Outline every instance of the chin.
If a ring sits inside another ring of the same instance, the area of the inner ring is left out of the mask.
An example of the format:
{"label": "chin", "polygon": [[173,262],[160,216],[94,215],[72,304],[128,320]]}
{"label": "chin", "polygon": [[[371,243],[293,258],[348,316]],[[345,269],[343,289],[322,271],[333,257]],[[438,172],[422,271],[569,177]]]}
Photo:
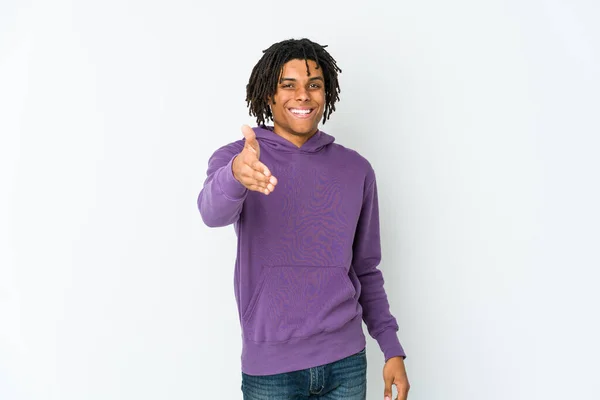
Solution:
{"label": "chin", "polygon": [[294,130],[292,131],[295,135],[300,136],[307,136],[311,135],[316,132],[318,128],[310,128],[312,129],[304,130]]}
{"label": "chin", "polygon": [[290,124],[291,131],[300,136],[304,136],[312,134],[317,131],[318,127],[318,124],[310,125],[301,124],[301,125],[294,124]]}

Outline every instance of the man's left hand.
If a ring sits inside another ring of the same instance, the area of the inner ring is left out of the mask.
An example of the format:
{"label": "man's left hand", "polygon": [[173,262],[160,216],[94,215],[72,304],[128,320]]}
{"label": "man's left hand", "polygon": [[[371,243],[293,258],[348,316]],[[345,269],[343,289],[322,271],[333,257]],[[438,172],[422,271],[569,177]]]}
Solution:
{"label": "man's left hand", "polygon": [[385,385],[384,400],[392,400],[392,385],[395,385],[398,393],[397,400],[406,400],[407,398],[410,387],[405,368],[403,357],[391,357],[385,364],[383,370],[383,376]]}

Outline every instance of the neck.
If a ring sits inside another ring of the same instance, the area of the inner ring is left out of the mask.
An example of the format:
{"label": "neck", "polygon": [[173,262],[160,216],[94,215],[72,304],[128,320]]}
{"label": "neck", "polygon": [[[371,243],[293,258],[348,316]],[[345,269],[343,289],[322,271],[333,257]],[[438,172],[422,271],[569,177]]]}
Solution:
{"label": "neck", "polygon": [[287,132],[281,129],[276,125],[272,128],[274,133],[290,142],[299,148],[303,145],[313,136],[317,133],[318,129],[315,129],[312,133],[304,135],[300,135]]}

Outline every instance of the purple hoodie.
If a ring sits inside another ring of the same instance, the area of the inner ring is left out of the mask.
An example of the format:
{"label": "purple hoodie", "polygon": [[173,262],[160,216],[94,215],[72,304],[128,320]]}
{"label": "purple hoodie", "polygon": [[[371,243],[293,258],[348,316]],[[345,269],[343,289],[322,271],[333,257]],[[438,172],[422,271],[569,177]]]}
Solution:
{"label": "purple hoodie", "polygon": [[392,356],[406,356],[397,336],[398,324],[390,313],[382,274],[377,267],[381,257],[377,192],[375,175],[370,163],[356,152],[333,142],[334,138],[320,130],[299,148],[273,132],[271,127],[255,127],[255,131],[260,147],[260,159],[279,181],[270,195],[248,190],[233,177],[232,160],[244,148],[244,139],[225,145],[214,152],[209,161],[207,178],[197,200],[198,207],[204,223],[212,228],[234,224],[238,240],[234,279],[234,286],[243,338],[242,371],[250,375],[268,375],[304,369],[334,362],[360,351],[366,343],[362,325],[364,319],[369,333],[378,343],[387,361]]}

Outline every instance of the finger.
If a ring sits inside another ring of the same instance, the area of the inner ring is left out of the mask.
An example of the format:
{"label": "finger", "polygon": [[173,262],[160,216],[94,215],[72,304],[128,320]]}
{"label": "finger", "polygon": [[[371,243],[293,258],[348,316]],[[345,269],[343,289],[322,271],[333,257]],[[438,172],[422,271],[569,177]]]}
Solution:
{"label": "finger", "polygon": [[242,177],[243,177],[250,181],[263,183],[266,186],[269,182],[269,177],[263,174],[260,169],[254,169],[251,165],[245,164],[242,168]]}
{"label": "finger", "polygon": [[266,177],[264,181],[269,181],[269,177],[271,176],[271,173],[267,167],[262,163],[258,159],[254,154],[250,153],[246,153],[246,154],[243,158],[242,163],[242,167],[244,175],[253,176],[253,172],[256,171],[260,173]]}
{"label": "finger", "polygon": [[[245,167],[242,173],[242,180],[245,185],[255,185],[261,188],[265,189],[273,190],[275,185],[269,182],[269,177],[266,176],[259,171],[257,171],[248,166]],[[272,187],[269,189],[269,184]]]}
{"label": "finger", "polygon": [[266,195],[269,195],[272,191],[266,188],[263,188],[259,186],[253,184],[246,187],[250,188],[248,189],[255,191],[260,192]]}
{"label": "finger", "polygon": [[270,193],[270,191],[266,188],[259,185],[253,184],[249,184],[245,186],[250,190],[263,193],[264,194]]}
{"label": "finger", "polygon": [[242,132],[246,140],[246,145],[249,146],[250,150],[251,150],[258,154],[259,150],[259,145],[255,133],[251,127],[247,125],[243,125],[242,128]]}
{"label": "finger", "polygon": [[384,400],[392,400],[392,387],[393,379],[385,379],[384,384],[385,385],[384,390]]}
{"label": "finger", "polygon": [[266,188],[269,183],[269,178],[260,172],[255,170],[254,169],[251,176],[257,183]]}
{"label": "finger", "polygon": [[261,162],[257,159],[256,159],[250,163],[251,168],[254,170],[259,172],[266,177],[267,177],[267,181],[269,180],[268,177],[270,177],[271,173],[269,169]]}
{"label": "finger", "polygon": [[253,130],[249,125],[244,124],[241,128],[243,135],[245,138],[245,139],[249,141],[256,138],[255,132]]}
{"label": "finger", "polygon": [[259,152],[257,150],[256,146],[252,144],[251,143],[250,141],[246,141],[244,148],[244,149],[249,151],[254,155],[257,157],[259,156]]}
{"label": "finger", "polygon": [[397,391],[398,397],[397,395],[397,400],[407,400],[409,388],[406,384],[402,383],[395,383],[396,389],[397,387]]}
{"label": "finger", "polygon": [[268,187],[268,182],[258,179],[253,175],[257,172],[248,172],[250,173],[246,173],[242,174],[241,182],[244,186],[248,187],[252,186],[257,187],[261,189],[267,189]]}

